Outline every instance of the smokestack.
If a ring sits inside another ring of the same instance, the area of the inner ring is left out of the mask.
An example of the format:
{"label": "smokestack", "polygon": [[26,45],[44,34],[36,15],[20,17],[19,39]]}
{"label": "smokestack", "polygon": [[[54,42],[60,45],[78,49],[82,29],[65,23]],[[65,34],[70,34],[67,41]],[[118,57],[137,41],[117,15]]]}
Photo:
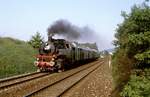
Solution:
{"label": "smokestack", "polygon": [[52,36],[49,35],[48,37],[48,41],[52,41]]}

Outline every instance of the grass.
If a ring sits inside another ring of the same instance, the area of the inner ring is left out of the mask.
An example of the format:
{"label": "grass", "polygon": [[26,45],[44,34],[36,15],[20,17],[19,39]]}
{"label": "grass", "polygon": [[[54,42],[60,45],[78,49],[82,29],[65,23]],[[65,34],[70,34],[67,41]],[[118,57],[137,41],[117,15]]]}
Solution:
{"label": "grass", "polygon": [[35,50],[28,44],[26,42],[15,39],[9,38],[1,38],[0,36],[0,78],[2,78],[15,75],[22,74],[24,73],[36,71],[36,67],[33,64],[33,63],[35,59],[34,58],[36,57],[34,57],[37,53],[37,51]]}

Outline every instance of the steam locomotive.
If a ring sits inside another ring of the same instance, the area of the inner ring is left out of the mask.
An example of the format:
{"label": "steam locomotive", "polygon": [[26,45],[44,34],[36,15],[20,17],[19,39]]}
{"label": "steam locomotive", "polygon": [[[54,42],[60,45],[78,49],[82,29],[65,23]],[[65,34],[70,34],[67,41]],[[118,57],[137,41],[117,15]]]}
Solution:
{"label": "steam locomotive", "polygon": [[43,42],[40,47],[39,49],[39,53],[36,57],[35,65],[38,67],[38,71],[53,71],[60,72],[64,71],[66,67],[71,66],[78,62],[84,62],[90,60],[94,60],[98,58],[99,56],[99,54],[97,50],[88,48],[87,47],[83,47],[76,45],[78,44],[74,42],[70,42],[63,39],[56,39],[50,38],[47,42]]}

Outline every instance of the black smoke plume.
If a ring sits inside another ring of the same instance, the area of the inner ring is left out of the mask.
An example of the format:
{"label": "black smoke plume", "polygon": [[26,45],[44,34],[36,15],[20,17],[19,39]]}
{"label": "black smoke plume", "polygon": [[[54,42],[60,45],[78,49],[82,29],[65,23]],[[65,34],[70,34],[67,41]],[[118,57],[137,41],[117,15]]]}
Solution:
{"label": "black smoke plume", "polygon": [[59,36],[63,36],[63,38],[67,39],[65,40],[73,41],[77,41],[79,42],[99,44],[100,47],[102,45],[101,41],[101,37],[100,39],[99,35],[97,35],[95,31],[89,27],[88,26],[80,27],[72,24],[66,20],[64,20],[60,19],[62,20],[58,20],[54,22],[50,27],[49,25],[48,32],[48,39],[51,40],[52,36],[56,35]]}
{"label": "black smoke plume", "polygon": [[79,28],[76,26],[72,24],[66,20],[58,20],[52,24],[48,29],[48,36],[53,37],[51,36],[57,35],[61,35],[67,38],[68,39],[78,39],[80,36],[80,28]]}

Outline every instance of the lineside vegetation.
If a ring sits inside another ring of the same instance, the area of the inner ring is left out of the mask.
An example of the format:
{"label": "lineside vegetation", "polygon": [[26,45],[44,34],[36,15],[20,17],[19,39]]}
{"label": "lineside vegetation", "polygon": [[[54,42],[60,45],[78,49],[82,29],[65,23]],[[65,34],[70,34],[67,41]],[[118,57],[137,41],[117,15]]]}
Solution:
{"label": "lineside vegetation", "polygon": [[124,19],[123,23],[119,24],[117,30],[117,32],[115,36],[117,40],[114,41],[114,45],[116,46],[116,52],[114,53],[113,60],[113,75],[116,86],[120,87],[120,86],[124,87],[121,92],[120,95],[124,97],[150,97],[150,50],[150,6],[149,6],[145,3],[144,3],[140,5],[134,5],[131,9],[131,11],[128,15],[126,12],[122,12],[122,15]]}
{"label": "lineside vegetation", "polygon": [[8,77],[9,76],[16,75],[24,73],[36,71],[36,69],[34,65],[33,66],[34,59],[35,61],[34,56],[36,55],[37,51],[31,46],[26,42],[11,38],[1,38],[0,36],[0,78]]}

